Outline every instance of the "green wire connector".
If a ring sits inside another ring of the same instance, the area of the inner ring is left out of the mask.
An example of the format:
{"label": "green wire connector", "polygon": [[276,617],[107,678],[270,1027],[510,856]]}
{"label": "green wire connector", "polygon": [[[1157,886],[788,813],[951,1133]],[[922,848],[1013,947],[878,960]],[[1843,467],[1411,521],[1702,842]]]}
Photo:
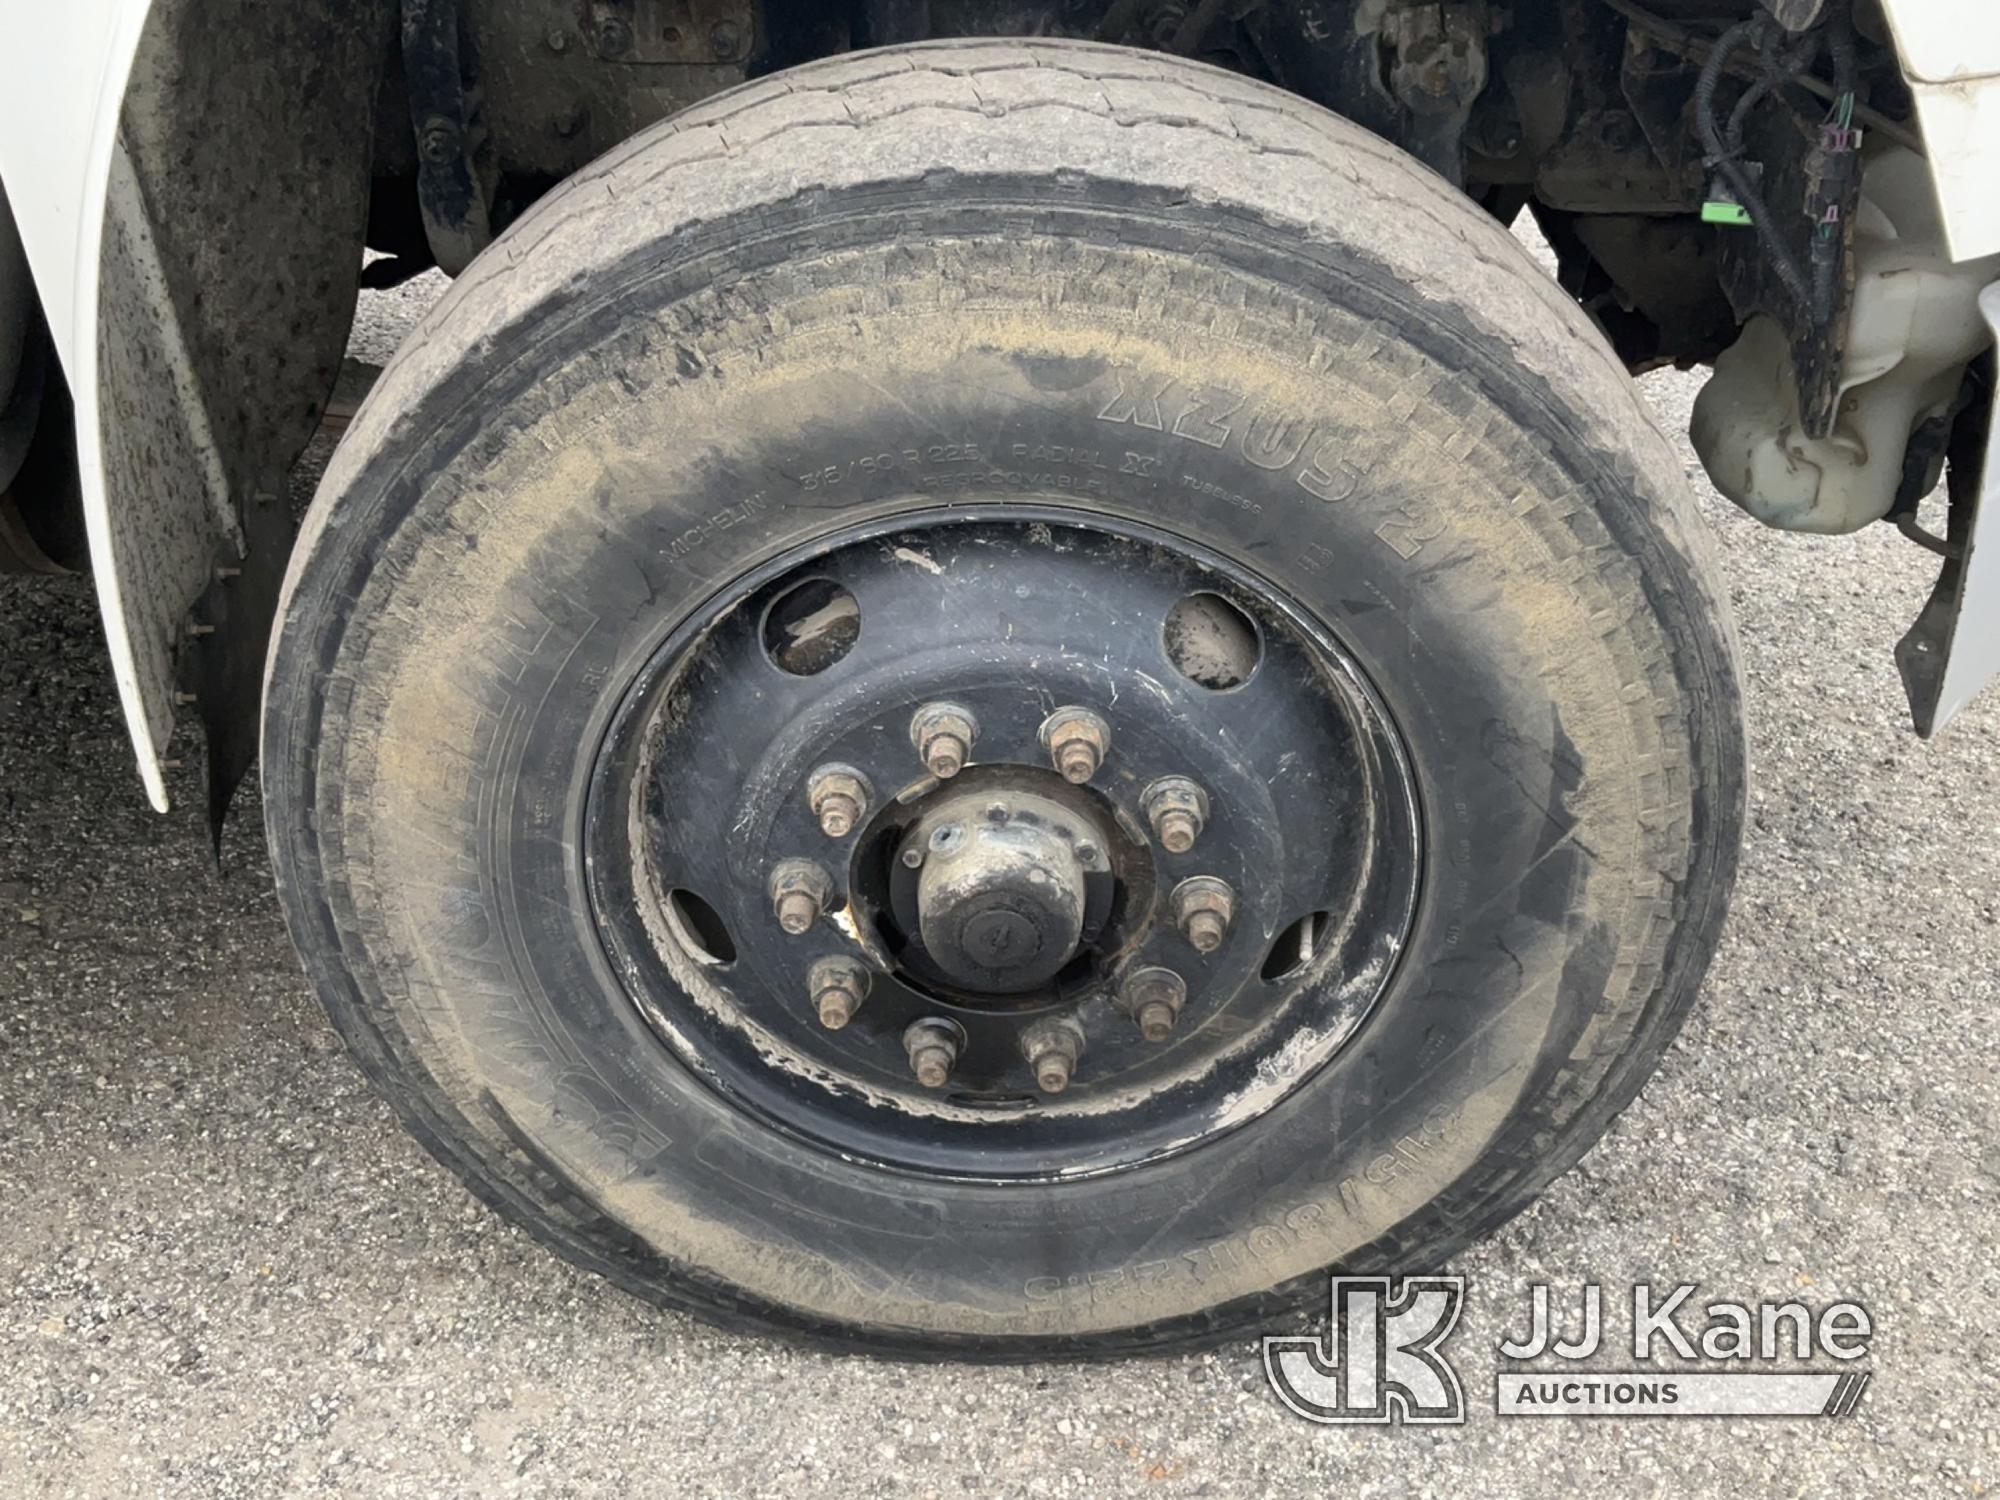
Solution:
{"label": "green wire connector", "polygon": [[1742,204],[1730,200],[1711,199],[1702,205],[1701,217],[1704,222],[1732,226],[1749,226],[1752,222],[1749,212]]}

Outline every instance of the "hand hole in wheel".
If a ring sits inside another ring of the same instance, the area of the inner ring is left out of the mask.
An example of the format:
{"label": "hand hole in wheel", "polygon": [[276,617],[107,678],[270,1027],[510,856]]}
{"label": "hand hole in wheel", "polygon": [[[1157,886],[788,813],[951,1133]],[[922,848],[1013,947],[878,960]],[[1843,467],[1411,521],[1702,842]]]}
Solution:
{"label": "hand hole in wheel", "polygon": [[703,964],[717,966],[733,963],[737,956],[736,947],[721,916],[704,898],[685,888],[676,888],[669,892],[666,904],[668,921],[674,936],[690,957]]}
{"label": "hand hole in wheel", "polygon": [[1330,920],[1330,912],[1318,911],[1302,917],[1285,928],[1274,942],[1261,969],[1261,977],[1267,982],[1286,978],[1304,969],[1319,954]]}
{"label": "hand hole in wheel", "polygon": [[1173,665],[1181,674],[1202,687],[1220,691],[1240,686],[1255,673],[1261,657],[1261,644],[1256,626],[1244,612],[1218,594],[1204,592],[1187,595],[1170,608],[1164,627],[1165,652]]}
{"label": "hand hole in wheel", "polygon": [[764,617],[762,641],[768,658],[781,670],[793,676],[811,676],[824,672],[842,660],[857,642],[861,623],[858,603],[849,591],[829,579],[806,579],[785,590],[771,604]]}

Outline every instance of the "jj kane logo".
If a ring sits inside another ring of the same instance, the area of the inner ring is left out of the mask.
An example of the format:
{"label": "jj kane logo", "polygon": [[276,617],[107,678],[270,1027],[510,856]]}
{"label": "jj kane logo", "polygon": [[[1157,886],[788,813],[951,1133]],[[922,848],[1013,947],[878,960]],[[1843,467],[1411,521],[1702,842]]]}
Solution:
{"label": "jj kane logo", "polygon": [[[1561,1329],[1549,1286],[1532,1286],[1525,1333],[1499,1341],[1494,1410],[1504,1416],[1846,1416],[1857,1408],[1872,1374],[1850,1368],[1797,1368],[1824,1360],[1846,1366],[1866,1356],[1874,1325],[1865,1309],[1852,1302],[1834,1302],[1816,1310],[1794,1301],[1694,1305],[1697,1287],[1685,1283],[1664,1291],[1644,1283],[1631,1288],[1629,1334],[1632,1359],[1649,1367],[1608,1370],[1580,1365],[1606,1348],[1605,1296],[1597,1284],[1584,1284],[1576,1299],[1576,1316]],[[1334,1277],[1331,1283],[1331,1320],[1327,1336],[1270,1336],[1263,1341],[1266,1373],[1279,1399],[1293,1412],[1318,1423],[1462,1423],[1466,1409],[1461,1382],[1443,1347],[1458,1322],[1466,1293],[1462,1277]]]}
{"label": "jj kane logo", "polygon": [[1381,1277],[1334,1277],[1331,1282],[1331,1323],[1326,1342],[1307,1336],[1269,1336],[1263,1341],[1266,1372],[1280,1400],[1299,1415],[1320,1423],[1463,1423],[1465,1410],[1462,1386],[1440,1348],[1456,1325],[1463,1303],[1463,1277],[1407,1277],[1394,1284]]}

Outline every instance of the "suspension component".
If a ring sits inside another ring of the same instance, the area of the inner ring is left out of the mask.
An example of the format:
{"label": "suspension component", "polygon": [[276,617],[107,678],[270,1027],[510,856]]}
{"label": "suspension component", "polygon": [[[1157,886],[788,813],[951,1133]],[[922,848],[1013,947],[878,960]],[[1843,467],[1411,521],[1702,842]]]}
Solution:
{"label": "suspension component", "polygon": [[1155,1043],[1164,1042],[1173,1032],[1186,999],[1186,984],[1178,973],[1164,967],[1148,966],[1131,970],[1123,978],[1117,991],[1117,1005],[1134,1020],[1145,1040]]}
{"label": "suspension component", "polygon": [[768,885],[775,915],[782,930],[795,936],[808,932],[822,914],[831,898],[833,887],[832,879],[820,865],[805,859],[782,860],[773,870]]}
{"label": "suspension component", "polygon": [[829,956],[815,962],[808,974],[808,982],[820,1024],[831,1031],[846,1026],[868,995],[872,981],[869,971],[855,960],[841,956]]}
{"label": "suspension component", "polygon": [[925,1018],[914,1023],[904,1031],[903,1041],[913,1074],[921,1086],[930,1089],[942,1088],[948,1080],[962,1045],[960,1029],[951,1021],[939,1018]]}
{"label": "suspension component", "polygon": [[1188,853],[1202,833],[1210,814],[1207,794],[1192,780],[1183,776],[1169,776],[1158,779],[1147,786],[1141,797],[1141,809],[1163,847],[1172,854]]}
{"label": "suspension component", "polygon": [[862,821],[872,798],[872,788],[866,777],[854,767],[838,763],[831,763],[816,768],[808,781],[809,804],[824,834],[831,838],[844,838]]}
{"label": "suspension component", "polygon": [[1083,1051],[1085,1038],[1081,1025],[1071,1017],[1061,1016],[1043,1020],[1028,1028],[1022,1035],[1022,1049],[1040,1090],[1049,1094],[1061,1093],[1069,1084]]}
{"label": "suspension component", "polygon": [[1182,881],[1172,892],[1172,907],[1176,924],[1195,950],[1205,955],[1218,950],[1225,939],[1234,914],[1234,894],[1227,882],[1213,876],[1195,876]]}
{"label": "suspension component", "polygon": [[912,741],[930,773],[941,780],[947,780],[957,775],[967,762],[978,732],[977,722],[970,710],[952,702],[934,702],[921,707],[913,717],[910,731]]}
{"label": "suspension component", "polygon": [[1111,737],[1110,727],[1103,717],[1088,707],[1071,706],[1058,709],[1045,720],[1040,729],[1040,741],[1049,752],[1055,769],[1070,783],[1079,785],[1090,781],[1108,754]]}

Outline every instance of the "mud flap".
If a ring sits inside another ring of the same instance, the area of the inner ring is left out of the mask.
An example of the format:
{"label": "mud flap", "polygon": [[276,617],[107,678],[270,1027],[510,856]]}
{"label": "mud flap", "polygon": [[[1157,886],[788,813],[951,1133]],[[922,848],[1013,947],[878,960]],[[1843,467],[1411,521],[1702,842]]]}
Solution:
{"label": "mud flap", "polygon": [[281,486],[260,487],[242,516],[244,555],[216,567],[214,579],[191,609],[188,648],[181,654],[178,673],[180,695],[191,695],[205,732],[208,827],[219,862],[221,831],[232,796],[256,757],[265,656],[284,574],[296,529]]}
{"label": "mud flap", "polygon": [[[1980,522],[2000,508],[2000,466],[1982,431],[1972,452],[1951,455],[1952,547],[1924,609],[1894,651],[1919,736],[1929,738],[1946,725],[2000,670],[2000,540],[1979,548]],[[1985,287],[1978,298],[1981,315],[2000,338],[2000,282]],[[1978,475],[1976,492],[1970,488],[1973,474]],[[1961,526],[1957,518],[1962,509],[1967,516]]]}

